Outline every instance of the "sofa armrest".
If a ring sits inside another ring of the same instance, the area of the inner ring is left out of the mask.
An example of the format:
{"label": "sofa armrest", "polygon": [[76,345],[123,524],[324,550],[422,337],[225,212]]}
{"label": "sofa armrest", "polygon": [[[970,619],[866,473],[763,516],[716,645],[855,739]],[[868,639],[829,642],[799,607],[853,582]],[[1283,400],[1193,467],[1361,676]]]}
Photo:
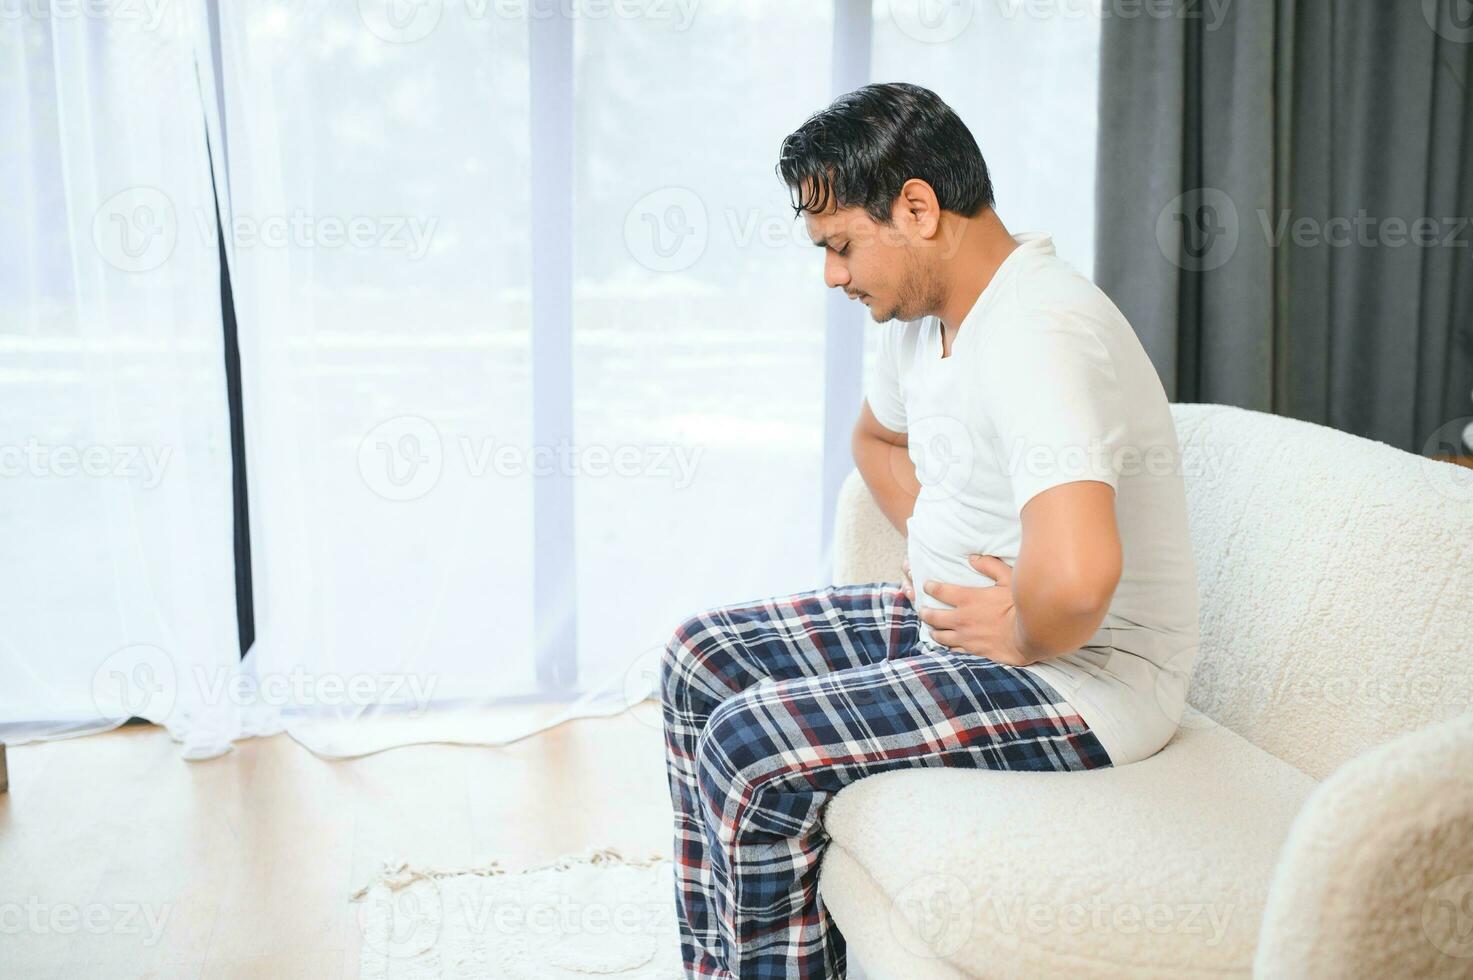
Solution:
{"label": "sofa armrest", "polygon": [[1472,712],[1420,729],[1363,753],[1336,770],[1315,790],[1294,822],[1271,882],[1255,962],[1255,978],[1385,977],[1389,976],[1466,977],[1473,973],[1473,716]]}
{"label": "sofa armrest", "polygon": [[899,582],[902,578],[906,546],[905,539],[885,517],[857,469],[851,471],[839,490],[835,511],[833,575],[836,586],[871,582]]}

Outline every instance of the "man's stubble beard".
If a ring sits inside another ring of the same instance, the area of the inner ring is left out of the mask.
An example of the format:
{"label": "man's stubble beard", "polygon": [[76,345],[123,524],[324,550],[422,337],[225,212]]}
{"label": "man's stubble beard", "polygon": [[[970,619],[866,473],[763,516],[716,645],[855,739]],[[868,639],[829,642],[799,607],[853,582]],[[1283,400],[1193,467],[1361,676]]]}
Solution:
{"label": "man's stubble beard", "polygon": [[875,318],[878,323],[896,319],[905,322],[916,321],[939,310],[944,300],[939,284],[934,280],[929,271],[916,255],[907,255],[905,269],[897,288],[897,299],[895,307],[883,318],[875,310]]}

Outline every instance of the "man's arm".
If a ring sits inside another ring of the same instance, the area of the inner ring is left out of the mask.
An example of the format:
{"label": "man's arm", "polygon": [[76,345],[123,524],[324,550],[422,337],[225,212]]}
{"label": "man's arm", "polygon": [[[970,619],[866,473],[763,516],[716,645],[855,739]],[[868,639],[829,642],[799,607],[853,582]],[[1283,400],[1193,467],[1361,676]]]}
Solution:
{"label": "man's arm", "polygon": [[908,434],[888,429],[876,419],[866,399],[863,403],[851,440],[852,452],[857,468],[882,512],[904,537],[907,532],[906,522],[911,515],[920,490],[913,463],[908,456]]}
{"label": "man's arm", "polygon": [[1015,609],[1015,643],[1029,662],[1038,662],[1078,649],[1100,628],[1121,575],[1123,555],[1115,513],[1115,491],[1108,484],[1090,479],[1058,485],[1034,495],[1021,510],[1022,535],[1019,555],[1012,572],[1012,590]]}

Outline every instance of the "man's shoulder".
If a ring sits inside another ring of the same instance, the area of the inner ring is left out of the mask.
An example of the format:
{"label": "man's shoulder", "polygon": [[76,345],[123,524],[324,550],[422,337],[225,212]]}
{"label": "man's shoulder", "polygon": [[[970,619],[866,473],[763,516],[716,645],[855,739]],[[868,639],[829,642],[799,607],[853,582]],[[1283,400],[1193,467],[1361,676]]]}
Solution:
{"label": "man's shoulder", "polygon": [[1068,262],[1057,255],[1036,255],[1014,278],[1014,302],[1027,311],[1045,313],[1081,314],[1103,318],[1118,318],[1122,315],[1102,289]]}
{"label": "man's shoulder", "polygon": [[1060,356],[1072,351],[1093,357],[1107,351],[1111,357],[1127,343],[1138,343],[1128,320],[1103,290],[1064,261],[1054,256],[1040,256],[1038,261],[1014,279],[1014,291],[992,348],[993,355],[1004,358],[1008,352],[1021,355],[1031,352],[1040,356]]}

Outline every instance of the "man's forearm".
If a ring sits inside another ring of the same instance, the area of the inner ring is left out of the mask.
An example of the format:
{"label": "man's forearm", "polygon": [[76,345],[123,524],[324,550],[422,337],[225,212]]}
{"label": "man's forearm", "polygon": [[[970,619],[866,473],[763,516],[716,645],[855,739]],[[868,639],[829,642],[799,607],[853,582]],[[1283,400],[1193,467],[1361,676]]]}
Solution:
{"label": "man's forearm", "polygon": [[1033,663],[1054,658],[1078,649],[1098,630],[1109,608],[1108,600],[1101,604],[1083,600],[1078,592],[1045,581],[1035,588],[1033,577],[1019,574],[1016,566],[1013,582],[1015,622],[1015,642],[1019,650]]}
{"label": "man's forearm", "polygon": [[911,515],[921,488],[907,448],[856,432],[852,441],[852,449],[857,468],[882,512],[903,536],[907,533],[906,523]]}

